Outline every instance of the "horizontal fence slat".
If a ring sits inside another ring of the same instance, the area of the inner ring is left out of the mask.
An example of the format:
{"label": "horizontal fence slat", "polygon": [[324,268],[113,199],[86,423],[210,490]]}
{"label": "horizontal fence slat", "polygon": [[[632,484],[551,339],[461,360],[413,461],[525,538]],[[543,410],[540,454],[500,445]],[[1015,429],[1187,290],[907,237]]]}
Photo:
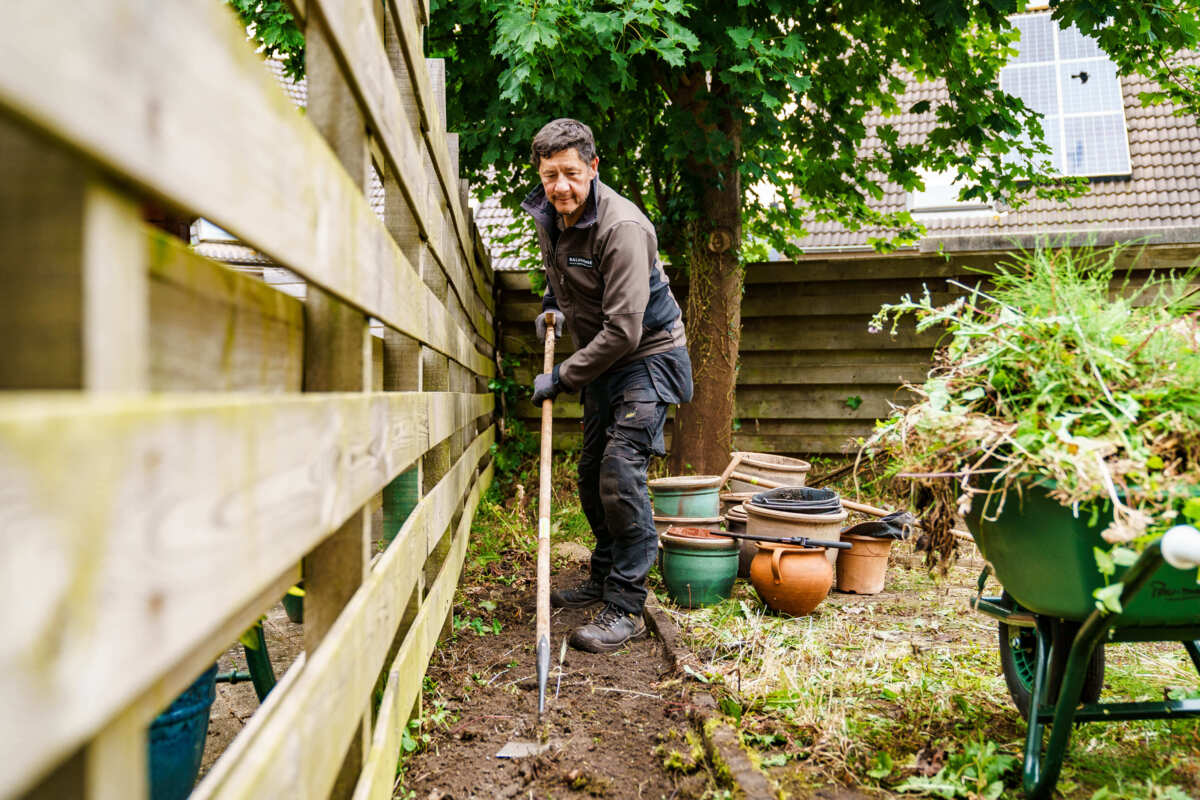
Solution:
{"label": "horizontal fence slat", "polygon": [[454,238],[468,264],[468,268],[478,296],[488,310],[495,313],[495,306],[490,290],[471,260],[472,240],[468,229],[464,210],[459,202],[458,177],[452,166],[443,131],[444,120],[436,107],[422,48],[421,25],[414,10],[406,0],[386,0],[400,38],[410,74],[414,80],[413,88],[422,120],[422,128],[454,229]]}
{"label": "horizontal fence slat", "polygon": [[199,256],[180,241],[154,228],[144,231],[149,252],[151,336],[149,340],[150,388],[155,391],[299,391],[302,387],[304,310],[302,302],[252,277]]}
{"label": "horizontal fence slat", "polygon": [[[312,0],[328,27],[332,41],[349,68],[347,78],[356,91],[364,111],[413,212],[423,236],[429,237],[427,215],[432,212],[425,204],[425,177],[421,172],[420,147],[405,119],[408,114],[383,46],[383,39],[368,0]],[[473,298],[475,293],[491,298],[482,277],[474,284],[468,282],[479,273],[469,269],[473,251],[464,244],[461,254],[444,252],[437,242],[431,240],[430,245],[446,273],[476,331],[490,343],[494,343],[494,334],[485,314]],[[455,217],[455,225],[462,221]]]}
{"label": "horizontal fence slat", "polygon": [[0,106],[154,195],[211,220],[260,251],[392,327],[425,342],[478,373],[491,376],[495,365],[475,349],[469,336],[446,319],[448,313],[424,284],[317,132],[291,105],[253,52],[233,11],[221,3],[146,3],[135,0],[83,4],[64,17],[49,3],[22,2],[8,9],[0,34]]}
{"label": "horizontal fence slat", "polygon": [[[305,670],[247,750],[247,755],[222,775],[221,783],[204,781],[193,798],[250,797],[323,798],[329,793],[379,674],[422,566],[471,488],[469,500],[477,503],[484,481],[475,479],[475,469],[495,439],[493,427],[481,434],[437,486],[421,501],[314,653],[310,653]],[[452,598],[466,536],[459,536],[454,559],[448,559],[438,583],[449,577],[449,594]],[[469,529],[473,506],[468,501],[462,523]]]}
{"label": "horizontal fence slat", "polygon": [[112,397],[21,395],[0,398],[0,560],[8,577],[0,587],[0,709],[0,745],[9,756],[0,761],[0,796],[68,753],[245,604],[438,441],[493,409],[493,396],[446,393],[383,393],[369,395]]}

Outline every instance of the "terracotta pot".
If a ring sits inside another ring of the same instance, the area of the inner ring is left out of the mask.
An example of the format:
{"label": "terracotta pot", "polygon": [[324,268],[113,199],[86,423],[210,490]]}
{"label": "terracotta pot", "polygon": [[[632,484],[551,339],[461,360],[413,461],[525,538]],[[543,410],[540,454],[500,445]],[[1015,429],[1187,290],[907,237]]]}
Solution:
{"label": "terracotta pot", "polygon": [[884,587],[889,555],[893,540],[889,538],[878,538],[851,534],[846,536],[844,540],[852,543],[852,548],[841,553],[837,563],[837,587],[840,592],[863,594],[876,594],[882,591]]}
{"label": "terracotta pot", "polygon": [[[835,514],[809,515],[778,511],[745,503],[744,507],[747,513],[747,534],[777,538],[804,536],[815,540],[840,541],[842,528],[849,513],[845,510]],[[824,552],[829,564],[834,564],[838,556],[838,550],[830,549]]]}
{"label": "terracotta pot", "polygon": [[750,580],[767,607],[795,616],[810,614],[828,594],[833,583],[833,569],[820,548],[811,548],[767,542],[758,542],[758,550],[751,565]]}
{"label": "terracotta pot", "polygon": [[[767,453],[747,452],[742,454],[742,459],[735,472],[751,477],[762,478],[784,486],[804,486],[811,464],[800,459]],[[763,490],[763,486],[757,486],[741,479],[731,478],[728,483],[730,491],[743,493]]]}

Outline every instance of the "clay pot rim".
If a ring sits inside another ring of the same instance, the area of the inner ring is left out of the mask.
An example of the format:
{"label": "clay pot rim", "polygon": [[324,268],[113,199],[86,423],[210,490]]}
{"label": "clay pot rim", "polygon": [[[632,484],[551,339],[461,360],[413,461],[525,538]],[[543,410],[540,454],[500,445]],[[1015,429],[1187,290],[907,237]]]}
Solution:
{"label": "clay pot rim", "polygon": [[648,482],[648,487],[652,490],[681,490],[715,488],[721,483],[719,475],[697,475],[695,476],[672,476],[654,479]]}
{"label": "clay pot rim", "polygon": [[663,523],[671,525],[676,525],[680,527],[703,527],[707,525],[719,524],[724,520],[724,516],[706,517],[697,518],[689,517],[677,517],[654,514],[652,520],[656,523]]}
{"label": "clay pot rim", "polygon": [[[765,469],[773,469],[785,472],[793,472],[798,473],[811,471],[811,464],[805,460],[765,453],[741,452],[741,463]],[[790,463],[761,460],[760,456],[765,456],[784,459],[788,459]]]}
{"label": "clay pot rim", "polygon": [[750,492],[724,492],[719,495],[719,499],[726,502],[745,501],[750,499],[759,492],[755,491],[752,491]]}
{"label": "clay pot rim", "polygon": [[743,505],[739,504],[730,508],[729,510],[725,512],[724,517],[727,520],[732,518],[738,521],[746,521],[748,517]]}
{"label": "clay pot rim", "polygon": [[758,545],[760,549],[767,550],[779,549],[785,551],[785,554],[790,551],[806,553],[819,553],[823,556],[826,548],[818,546],[807,546],[791,543],[756,540],[752,540]]}
{"label": "clay pot rim", "polygon": [[738,540],[713,532],[716,538],[700,538],[672,535],[669,529],[658,535],[664,545],[670,544],[678,547],[696,550],[714,550],[721,551],[728,550],[732,551],[738,549]]}
{"label": "clay pot rim", "polygon": [[843,508],[841,512],[815,515],[781,511],[748,504],[743,505],[748,514],[778,520],[801,522],[836,523],[844,522],[849,517],[849,511]]}

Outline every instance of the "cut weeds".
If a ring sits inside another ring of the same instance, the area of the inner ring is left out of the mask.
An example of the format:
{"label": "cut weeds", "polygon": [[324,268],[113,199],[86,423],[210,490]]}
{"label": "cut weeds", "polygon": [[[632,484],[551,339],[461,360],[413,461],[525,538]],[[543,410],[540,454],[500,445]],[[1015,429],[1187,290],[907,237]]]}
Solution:
{"label": "cut weeds", "polygon": [[941,554],[949,556],[954,549],[949,530],[974,502],[994,516],[1010,488],[1039,478],[1058,502],[1087,514],[1111,507],[1112,521],[1102,534],[1112,551],[1096,550],[1098,570],[1110,576],[1117,565],[1128,565],[1149,541],[1180,520],[1200,521],[1200,416],[1200,329],[1194,269],[1180,275],[1150,275],[1140,286],[1115,271],[1122,247],[1101,251],[1034,249],[980,277],[991,286],[959,284],[965,293],[947,306],[933,307],[929,295],[883,306],[871,325],[880,331],[912,314],[918,331],[943,328],[948,333],[925,383],[907,387],[922,399],[883,422],[867,448],[888,451],[896,467],[922,482],[934,499],[925,519]]}

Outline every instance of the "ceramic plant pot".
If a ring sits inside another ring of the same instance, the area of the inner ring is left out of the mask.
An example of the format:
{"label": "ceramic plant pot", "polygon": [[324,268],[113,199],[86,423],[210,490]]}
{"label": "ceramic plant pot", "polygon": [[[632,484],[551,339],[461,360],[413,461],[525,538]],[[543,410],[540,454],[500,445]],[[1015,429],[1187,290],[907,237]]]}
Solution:
{"label": "ceramic plant pot", "polygon": [[893,540],[889,538],[878,538],[851,534],[843,538],[852,544],[851,550],[841,552],[837,561],[837,587],[840,592],[863,594],[876,594],[882,591],[884,587],[889,555]]}
{"label": "ceramic plant pot", "polygon": [[[757,544],[754,540],[739,539],[739,560],[738,577],[748,580],[750,564],[757,551]],[[747,514],[744,508],[740,504],[727,512],[724,517],[726,530],[733,533],[747,533]]]}
{"label": "ceramic plant pot", "polygon": [[149,797],[153,800],[182,800],[190,794],[199,772],[208,729],[210,708],[215,698],[215,680],[218,666],[214,664],[203,673],[165,710],[154,719],[148,731],[146,742],[149,773]]}
{"label": "ceramic plant pot", "polygon": [[[764,508],[747,503],[744,507],[747,513],[747,533],[776,539],[789,537],[802,536],[817,540],[832,541],[840,541],[842,528],[849,514],[845,509],[839,513],[815,515],[799,514]],[[831,549],[827,550],[821,549],[831,566],[837,560],[839,550]]]}
{"label": "ceramic plant pot", "polygon": [[735,540],[698,528],[672,528],[661,536],[663,552],[662,577],[669,594],[676,604],[690,608],[712,605],[728,598],[737,574],[738,560],[738,548]]}
{"label": "ceramic plant pot", "polygon": [[772,609],[794,616],[802,616],[811,613],[829,593],[833,583],[833,568],[824,555],[822,548],[811,548],[761,541],[751,566],[750,580],[763,602]]}
{"label": "ceramic plant pot", "polygon": [[756,492],[730,492],[720,494],[720,514],[727,515],[729,511],[749,501]]}
{"label": "ceramic plant pot", "polygon": [[653,509],[656,516],[683,518],[711,518],[719,515],[719,490],[720,476],[678,476],[661,478],[649,481],[648,485],[651,493]]}
{"label": "ceramic plant pot", "polygon": [[776,485],[785,486],[804,486],[811,464],[800,459],[766,453],[747,452],[742,454],[742,460],[735,469],[735,473],[749,477],[765,479],[769,483],[773,482],[771,486],[756,484],[737,478],[731,478],[728,485],[731,492],[740,493],[761,491],[765,488],[772,488]]}

